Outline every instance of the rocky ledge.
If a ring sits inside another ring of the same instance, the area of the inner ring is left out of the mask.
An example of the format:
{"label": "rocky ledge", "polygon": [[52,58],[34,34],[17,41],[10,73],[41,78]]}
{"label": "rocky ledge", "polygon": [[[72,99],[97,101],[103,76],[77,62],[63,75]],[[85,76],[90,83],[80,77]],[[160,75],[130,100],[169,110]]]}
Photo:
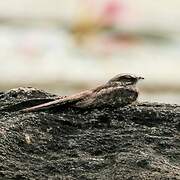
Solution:
{"label": "rocky ledge", "polygon": [[135,179],[139,180],[144,179],[180,179],[180,106],[176,105],[152,103],[137,103],[126,107],[90,109],[85,110],[69,107],[61,107],[44,111],[29,113],[23,113],[17,110],[27,107],[49,101],[57,96],[32,88],[20,88],[0,93],[0,179],[48,179],[53,180],[64,179],[68,180],[75,179],[102,179],[106,180],[117,179]]}

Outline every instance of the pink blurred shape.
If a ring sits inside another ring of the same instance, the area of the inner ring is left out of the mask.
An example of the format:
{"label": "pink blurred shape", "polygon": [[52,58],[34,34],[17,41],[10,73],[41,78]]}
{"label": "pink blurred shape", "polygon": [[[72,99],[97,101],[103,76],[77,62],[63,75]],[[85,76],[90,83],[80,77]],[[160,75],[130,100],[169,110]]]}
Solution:
{"label": "pink blurred shape", "polygon": [[102,8],[103,8],[102,11],[101,16],[101,20],[104,25],[109,26],[113,25],[119,22],[125,18],[125,14],[127,9],[125,5],[122,1],[118,0],[110,0],[106,2]]}

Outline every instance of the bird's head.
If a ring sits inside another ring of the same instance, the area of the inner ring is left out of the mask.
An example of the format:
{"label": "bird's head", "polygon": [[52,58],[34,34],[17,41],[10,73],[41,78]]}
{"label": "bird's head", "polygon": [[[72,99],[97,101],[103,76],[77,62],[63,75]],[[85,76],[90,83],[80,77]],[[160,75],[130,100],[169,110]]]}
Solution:
{"label": "bird's head", "polygon": [[145,78],[137,76],[130,74],[119,74],[117,75],[108,81],[109,84],[114,83],[122,85],[134,85],[140,80]]}

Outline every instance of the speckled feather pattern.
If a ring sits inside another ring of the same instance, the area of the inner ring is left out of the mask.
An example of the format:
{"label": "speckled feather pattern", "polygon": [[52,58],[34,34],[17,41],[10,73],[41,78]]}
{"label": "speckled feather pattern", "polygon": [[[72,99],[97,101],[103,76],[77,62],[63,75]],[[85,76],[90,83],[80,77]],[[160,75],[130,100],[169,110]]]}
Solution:
{"label": "speckled feather pattern", "polygon": [[94,108],[104,106],[113,106],[111,107],[118,106],[123,106],[129,104],[130,104],[136,100],[138,96],[138,91],[135,85],[138,80],[138,77],[133,76],[129,75],[119,75],[115,77],[117,78],[113,78],[105,84],[96,88],[89,90],[84,91],[74,95],[69,96],[59,99],[46,103],[38,105],[33,107],[27,108],[23,110],[24,112],[39,111],[37,110],[47,109],[64,105],[81,108]]}

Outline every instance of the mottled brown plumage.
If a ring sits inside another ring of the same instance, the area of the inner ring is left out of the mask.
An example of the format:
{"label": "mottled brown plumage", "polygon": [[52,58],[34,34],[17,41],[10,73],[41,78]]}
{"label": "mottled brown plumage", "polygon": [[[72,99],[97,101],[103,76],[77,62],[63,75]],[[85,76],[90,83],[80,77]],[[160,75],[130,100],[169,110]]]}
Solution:
{"label": "mottled brown plumage", "polygon": [[124,74],[120,74],[111,79],[105,84],[96,88],[89,90],[84,91],[74,95],[69,96],[59,99],[46,103],[35,106],[21,110],[24,112],[30,112],[35,111],[52,108],[55,107],[64,105],[68,105],[73,107],[86,108],[92,108],[104,106],[123,106],[129,104],[130,104],[136,100],[138,96],[138,91],[136,87],[137,80],[143,79],[145,78],[134,76],[136,75]]}

